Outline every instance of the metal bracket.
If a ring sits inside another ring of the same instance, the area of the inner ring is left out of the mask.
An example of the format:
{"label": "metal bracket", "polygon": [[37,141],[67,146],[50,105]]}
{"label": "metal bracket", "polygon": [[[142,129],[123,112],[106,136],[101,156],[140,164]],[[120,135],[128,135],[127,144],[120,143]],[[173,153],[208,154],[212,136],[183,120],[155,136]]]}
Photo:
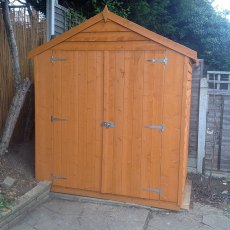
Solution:
{"label": "metal bracket", "polygon": [[51,117],[51,122],[63,121],[67,121],[67,119],[59,118],[52,116]]}
{"label": "metal bracket", "polygon": [[163,123],[162,125],[156,126],[144,126],[144,128],[154,129],[158,129],[162,132],[165,131],[165,126]]}
{"label": "metal bracket", "polygon": [[155,189],[146,187],[146,188],[143,189],[146,191],[156,193],[162,193],[162,190],[160,189]]}
{"label": "metal bracket", "polygon": [[102,127],[111,128],[115,128],[115,124],[112,122],[102,122]]}
{"label": "metal bracket", "polygon": [[147,60],[147,62],[156,63],[162,63],[167,64],[168,63],[168,59],[166,58],[162,58],[164,59],[151,59]]}
{"label": "metal bracket", "polygon": [[51,174],[51,181],[53,181],[59,179],[67,179],[67,178],[62,176],[58,176]]}

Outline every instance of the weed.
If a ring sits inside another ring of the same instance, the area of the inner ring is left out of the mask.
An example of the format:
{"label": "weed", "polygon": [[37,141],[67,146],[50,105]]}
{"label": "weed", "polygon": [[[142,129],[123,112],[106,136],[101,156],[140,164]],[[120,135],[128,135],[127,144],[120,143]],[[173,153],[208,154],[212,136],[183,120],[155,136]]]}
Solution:
{"label": "weed", "polygon": [[0,196],[0,218],[3,214],[4,213],[8,211],[11,210],[14,202],[12,199],[5,198],[1,193]]}

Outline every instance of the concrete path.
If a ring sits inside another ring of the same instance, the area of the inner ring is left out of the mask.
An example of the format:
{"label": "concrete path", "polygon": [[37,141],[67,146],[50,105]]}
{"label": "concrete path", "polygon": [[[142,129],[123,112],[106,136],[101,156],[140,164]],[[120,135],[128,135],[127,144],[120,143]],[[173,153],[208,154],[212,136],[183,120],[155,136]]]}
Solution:
{"label": "concrete path", "polygon": [[36,208],[24,219],[10,230],[98,230],[177,230],[214,230],[230,230],[230,219],[229,219],[223,215],[223,211],[207,206],[203,206],[199,204],[194,204],[194,207],[189,211],[183,211],[179,213],[156,209],[151,210],[146,208],[136,207],[118,206],[114,204],[99,204],[91,201],[67,200],[56,198],[51,198],[45,203]]}

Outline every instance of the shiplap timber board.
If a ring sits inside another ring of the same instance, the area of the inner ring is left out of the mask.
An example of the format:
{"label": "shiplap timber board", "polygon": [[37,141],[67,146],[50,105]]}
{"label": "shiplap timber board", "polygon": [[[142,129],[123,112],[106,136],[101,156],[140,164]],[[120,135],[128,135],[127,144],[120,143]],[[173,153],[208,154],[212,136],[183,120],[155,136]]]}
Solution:
{"label": "shiplap timber board", "polygon": [[189,143],[189,157],[197,157],[198,136],[198,117],[199,111],[198,113],[199,107],[199,94],[200,88],[199,90],[200,84],[200,79],[202,78],[203,74],[203,60],[199,60],[199,65],[193,65],[192,80],[192,86],[191,101],[190,124]]}

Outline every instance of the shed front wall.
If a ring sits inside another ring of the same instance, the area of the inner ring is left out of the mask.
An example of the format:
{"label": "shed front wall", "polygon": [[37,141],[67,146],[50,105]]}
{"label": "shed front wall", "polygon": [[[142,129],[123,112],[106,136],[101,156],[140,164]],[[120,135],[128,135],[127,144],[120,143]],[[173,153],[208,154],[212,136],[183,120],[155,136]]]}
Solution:
{"label": "shed front wall", "polygon": [[[187,124],[182,118],[188,100],[183,99],[190,96],[184,92],[184,79],[188,76],[184,66],[189,60],[182,55],[177,53],[134,33],[115,23],[109,21],[105,24],[101,22],[79,34],[61,43],[49,50],[35,57],[36,136],[36,178],[44,180],[53,180],[53,191],[67,192],[104,198],[109,198],[107,194],[113,199],[130,201],[130,197],[142,200],[131,200],[133,202],[146,204],[146,200],[150,200],[149,205],[163,207],[178,208],[181,203],[182,192],[184,184],[180,167],[186,158],[186,149],[187,143],[183,134]],[[156,129],[147,129],[143,126],[158,125],[165,125],[165,131],[161,132]],[[151,59],[161,59],[165,57],[169,60],[167,64],[146,62]],[[100,125],[105,121],[114,122],[116,128],[104,128]],[[61,61],[49,62],[52,55]],[[187,120],[188,108],[185,113]]]}

